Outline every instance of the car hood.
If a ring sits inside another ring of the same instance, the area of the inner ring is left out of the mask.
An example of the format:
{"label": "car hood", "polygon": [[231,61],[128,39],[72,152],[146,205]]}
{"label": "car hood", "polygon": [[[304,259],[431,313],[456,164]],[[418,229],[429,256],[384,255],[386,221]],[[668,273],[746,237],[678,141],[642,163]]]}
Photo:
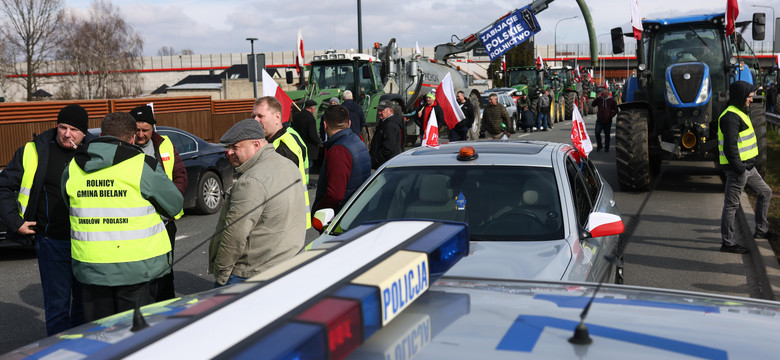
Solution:
{"label": "car hood", "polygon": [[[571,248],[566,240],[551,240],[549,241],[517,241],[513,242],[483,241],[470,241],[470,253],[448,271],[447,276],[509,280],[526,279],[559,281],[566,278],[565,275],[573,256]],[[337,237],[330,235],[323,235],[312,242],[311,249],[323,249],[331,247],[340,241]]]}
{"label": "car hood", "polygon": [[549,280],[559,280],[563,279],[572,257],[572,253],[568,244],[565,240],[547,241],[500,242],[488,241],[471,241],[469,255],[461,260],[452,268],[448,272],[448,276],[456,276],[511,280],[518,279]]}

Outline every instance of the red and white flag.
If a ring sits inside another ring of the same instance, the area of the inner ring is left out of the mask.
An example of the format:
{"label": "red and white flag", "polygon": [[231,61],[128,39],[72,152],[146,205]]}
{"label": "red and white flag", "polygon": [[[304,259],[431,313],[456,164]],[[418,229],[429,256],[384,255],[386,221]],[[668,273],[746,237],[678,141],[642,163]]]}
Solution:
{"label": "red and white flag", "polygon": [[727,22],[726,27],[726,36],[731,35],[734,31],[735,26],[735,22],[737,18],[739,13],[738,2],[737,0],[727,0],[727,5],[726,18]]}
{"label": "red and white flag", "polygon": [[641,35],[643,28],[638,4],[638,0],[631,0],[631,23],[632,25],[634,38],[641,41]]}
{"label": "red and white flag", "polygon": [[536,65],[538,69],[541,69],[543,64],[543,61],[540,55],[541,54],[537,54],[537,56]]}
{"label": "red and white flag", "polygon": [[588,134],[582,117],[576,104],[574,104],[571,136],[572,143],[579,153],[585,158],[592,151],[593,147],[592,143]]}
{"label": "red and white flag", "polygon": [[438,149],[440,145],[439,140],[439,131],[438,122],[435,113],[432,108],[430,113],[430,117],[427,123],[427,126],[425,130],[424,137],[422,141],[422,146],[434,148]]}
{"label": "red and white flag", "polygon": [[263,96],[273,96],[281,103],[282,109],[282,124],[287,122],[291,112],[292,100],[278,85],[276,81],[264,70],[262,71],[262,84]]}
{"label": "red and white flag", "polygon": [[441,108],[444,116],[444,120],[449,129],[453,129],[461,120],[465,119],[465,116],[456,100],[452,79],[450,73],[447,73],[442,81],[438,86],[436,90],[436,100]]}
{"label": "red and white flag", "polygon": [[297,43],[296,53],[296,57],[295,62],[296,68],[299,73],[302,71],[302,67],[304,66],[304,46],[303,44],[301,28],[299,27]]}

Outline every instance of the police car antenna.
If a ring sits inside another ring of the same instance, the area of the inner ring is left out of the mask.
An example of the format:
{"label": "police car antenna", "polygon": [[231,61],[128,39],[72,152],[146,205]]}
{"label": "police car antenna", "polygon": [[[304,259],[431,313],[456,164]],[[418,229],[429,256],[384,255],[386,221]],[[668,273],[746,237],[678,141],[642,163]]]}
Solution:
{"label": "police car antenna", "polygon": [[[574,345],[587,345],[592,343],[592,339],[589,335],[589,331],[587,327],[584,323],[584,321],[587,316],[589,310],[608,273],[605,273],[600,280],[587,304],[580,315],[580,323],[575,328],[573,336],[567,340]],[[618,263],[617,257],[613,254],[608,254],[603,257],[611,264],[617,265]]]}

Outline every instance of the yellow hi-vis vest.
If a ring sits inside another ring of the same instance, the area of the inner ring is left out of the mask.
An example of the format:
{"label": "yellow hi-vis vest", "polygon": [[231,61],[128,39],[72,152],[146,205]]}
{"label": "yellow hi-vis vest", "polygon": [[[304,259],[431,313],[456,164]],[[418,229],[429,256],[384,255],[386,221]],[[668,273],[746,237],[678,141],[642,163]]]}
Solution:
{"label": "yellow hi-vis vest", "polygon": [[719,161],[721,165],[729,164],[724,152],[724,136],[720,127],[720,120],[729,111],[738,115],[747,126],[747,129],[739,132],[737,145],[739,150],[740,159],[744,161],[758,156],[758,150],[757,139],[750,118],[735,106],[729,106],[723,111],[718,120],[718,141]]}
{"label": "yellow hi-vis vest", "polygon": [[23,171],[22,179],[17,197],[18,202],[20,206],[19,211],[20,216],[23,218],[29,203],[29,199],[35,175],[37,171],[38,163],[38,155],[36,146],[34,142],[27,142],[23,152],[23,157],[22,161]]}
{"label": "yellow hi-vis vest", "polygon": [[69,166],[69,178],[65,186],[70,201],[70,214],[72,258],[80,262],[96,264],[109,264],[126,263],[145,260],[166,254],[172,250],[167,232],[160,216],[150,202],[141,196],[140,185],[145,154],[140,153],[132,158],[107,168],[90,173],[85,172],[72,160]]}
{"label": "yellow hi-vis vest", "polygon": [[311,228],[310,203],[308,193],[309,171],[309,165],[307,155],[307,148],[301,139],[299,134],[293,130],[294,129],[287,127],[285,134],[273,141],[273,147],[278,148],[280,142],[284,142],[287,147],[295,154],[298,159],[298,167],[302,177],[302,183],[307,211],[306,218],[306,229]]}
{"label": "yellow hi-vis vest", "polygon": [[[175,158],[174,149],[173,145],[168,136],[161,136],[163,139],[159,146],[159,151],[165,173],[170,180],[173,180],[173,170],[175,163]],[[183,216],[183,209],[173,218],[178,219]]]}

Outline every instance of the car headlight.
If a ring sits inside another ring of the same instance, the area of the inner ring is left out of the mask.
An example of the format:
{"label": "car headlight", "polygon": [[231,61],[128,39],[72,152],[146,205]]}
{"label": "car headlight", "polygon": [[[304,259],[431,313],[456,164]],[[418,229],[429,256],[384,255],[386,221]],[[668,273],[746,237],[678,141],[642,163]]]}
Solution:
{"label": "car headlight", "polygon": [[695,103],[700,104],[705,102],[708,100],[709,86],[709,78],[704,78],[702,84],[702,86]]}
{"label": "car headlight", "polygon": [[678,105],[680,104],[675,95],[669,82],[666,82],[666,94],[667,102],[673,105]]}

